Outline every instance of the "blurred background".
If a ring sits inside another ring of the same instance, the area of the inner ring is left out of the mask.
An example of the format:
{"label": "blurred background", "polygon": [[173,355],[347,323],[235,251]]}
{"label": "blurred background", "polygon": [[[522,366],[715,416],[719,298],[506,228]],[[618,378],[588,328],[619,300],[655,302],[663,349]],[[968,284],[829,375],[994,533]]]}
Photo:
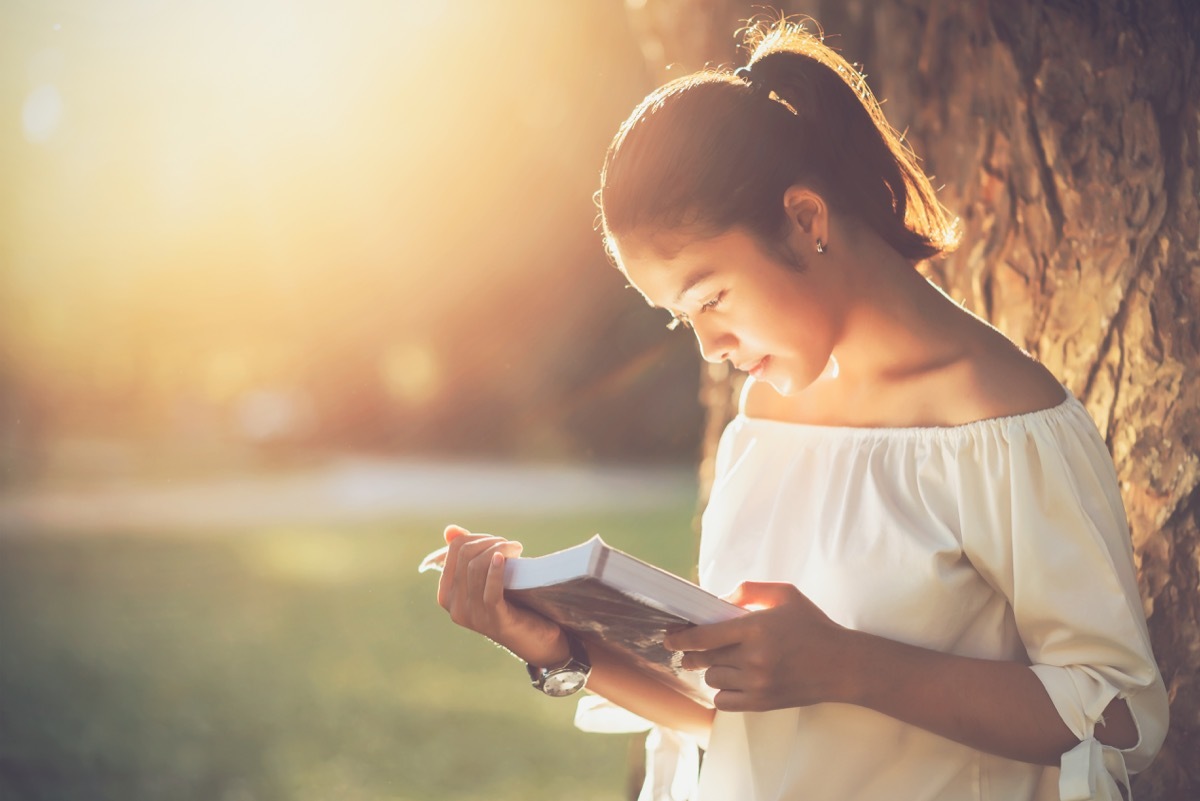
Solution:
{"label": "blurred background", "polygon": [[[572,706],[535,695],[517,661],[450,623],[434,602],[434,580],[414,570],[449,521],[518,538],[536,555],[600,533],[612,544],[687,576],[695,559],[691,520],[734,394],[729,374],[699,367],[694,344],[626,288],[601,251],[592,199],[605,147],[622,119],[653,85],[680,71],[737,60],[733,30],[766,7],[738,0],[0,0],[0,801],[203,801],[628,799],[638,738],[574,730]],[[1123,489],[1152,639],[1172,696],[1173,730],[1153,769],[1137,779],[1138,798],[1197,798],[1197,564],[1197,508],[1197,234],[1200,7],[1189,0],[977,3],[970,0],[807,0],[773,4],[817,17],[849,60],[862,62],[891,122],[907,134],[973,243],[933,267],[945,289],[1045,362],[1086,404],[1106,436]]]}
{"label": "blurred background", "polygon": [[687,575],[693,556],[694,468],[702,424],[695,349],[686,333],[672,334],[608,264],[595,229],[594,193],[607,140],[652,83],[619,0],[421,0],[108,0],[0,0],[0,583],[0,799],[613,799],[625,796],[628,738],[575,732],[572,707],[535,697],[518,662],[452,626],[433,600],[435,581],[414,571],[449,521],[522,539],[532,554],[572,544],[599,530],[612,543]]}
{"label": "blurred background", "polygon": [[104,3],[7,1],[0,36],[4,110],[0,389],[4,477],[10,483],[86,468],[85,461],[145,457],[147,448],[185,457],[191,466],[246,450],[352,449],[550,459],[673,461],[693,457],[696,441],[695,366],[686,336],[669,337],[608,265],[593,227],[598,171],[608,139],[650,85],[621,5],[616,0],[489,2],[387,2],[116,0]]}

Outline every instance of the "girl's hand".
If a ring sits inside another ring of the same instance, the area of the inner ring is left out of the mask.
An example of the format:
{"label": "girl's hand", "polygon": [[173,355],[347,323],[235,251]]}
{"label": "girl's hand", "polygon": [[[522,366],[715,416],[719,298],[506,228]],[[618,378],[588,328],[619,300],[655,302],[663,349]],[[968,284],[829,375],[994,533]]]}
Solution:
{"label": "girl's hand", "polygon": [[444,533],[448,549],[437,593],[438,603],[447,610],[455,623],[484,635],[532,664],[546,666],[562,663],[568,658],[569,650],[565,637],[557,625],[538,614],[506,602],[503,595],[504,564],[506,558],[518,556],[523,548],[520,543],[485,534],[473,534],[457,526],[448,526]]}
{"label": "girl's hand", "polygon": [[706,670],[705,683],[719,691],[713,701],[718,709],[730,711],[758,711],[810,705],[828,701],[851,701],[850,682],[853,664],[851,650],[852,632],[834,623],[793,585],[780,583],[749,582],[741,584],[727,600],[752,611],[748,614],[729,621],[673,632],[664,643],[668,648],[685,652],[682,664],[687,669]]}

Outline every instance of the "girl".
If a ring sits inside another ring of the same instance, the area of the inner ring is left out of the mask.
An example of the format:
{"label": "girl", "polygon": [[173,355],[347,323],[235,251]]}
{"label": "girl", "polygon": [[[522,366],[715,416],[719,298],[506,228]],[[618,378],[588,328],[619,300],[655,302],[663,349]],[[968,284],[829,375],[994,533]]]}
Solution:
{"label": "girl", "polygon": [[675,633],[666,642],[717,691],[714,712],[582,649],[549,621],[503,602],[503,561],[521,552],[517,543],[452,527],[438,598],[456,622],[486,635],[528,662],[536,686],[561,673],[587,674],[588,689],[664,728],[689,735],[707,748],[696,796],[704,801],[1046,799],[1117,799],[1158,750],[1168,722],[1165,690],[1150,649],[1134,572],[1128,531],[1110,456],[1082,405],[1038,363],[924,279],[913,266],[956,245],[954,223],[854,68],[796,23],[754,30],[750,63],[735,72],[709,70],[673,81],[646,97],[620,129],[607,154],[599,197],[605,243],[616,264],[647,301],[693,331],[705,359],[749,372],[739,413],[721,437],[712,496],[702,522],[700,584],[755,611],[736,620]]}

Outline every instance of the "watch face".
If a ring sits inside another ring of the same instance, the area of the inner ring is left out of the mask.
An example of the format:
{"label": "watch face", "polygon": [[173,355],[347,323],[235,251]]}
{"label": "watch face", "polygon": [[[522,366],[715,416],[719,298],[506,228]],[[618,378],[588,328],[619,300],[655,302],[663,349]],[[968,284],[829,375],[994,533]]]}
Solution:
{"label": "watch face", "polygon": [[565,669],[548,674],[544,681],[543,690],[546,694],[555,697],[564,697],[576,693],[586,684],[587,674],[581,670]]}

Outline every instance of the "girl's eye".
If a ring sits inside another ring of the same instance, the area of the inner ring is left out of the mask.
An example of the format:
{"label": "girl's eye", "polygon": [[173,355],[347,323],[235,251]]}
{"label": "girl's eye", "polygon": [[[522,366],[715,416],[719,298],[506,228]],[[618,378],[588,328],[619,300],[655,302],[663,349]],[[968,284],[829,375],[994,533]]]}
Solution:
{"label": "girl's eye", "polygon": [[[667,325],[668,330],[675,330],[682,326],[690,329],[693,327],[691,322],[687,315],[680,313],[678,314],[672,314],[672,319]],[[724,298],[725,292],[723,291],[702,304],[701,304],[699,312],[700,313],[716,308]]]}
{"label": "girl's eye", "polygon": [[712,309],[718,306],[723,299],[725,293],[723,291],[701,305],[701,311],[704,311]]}

